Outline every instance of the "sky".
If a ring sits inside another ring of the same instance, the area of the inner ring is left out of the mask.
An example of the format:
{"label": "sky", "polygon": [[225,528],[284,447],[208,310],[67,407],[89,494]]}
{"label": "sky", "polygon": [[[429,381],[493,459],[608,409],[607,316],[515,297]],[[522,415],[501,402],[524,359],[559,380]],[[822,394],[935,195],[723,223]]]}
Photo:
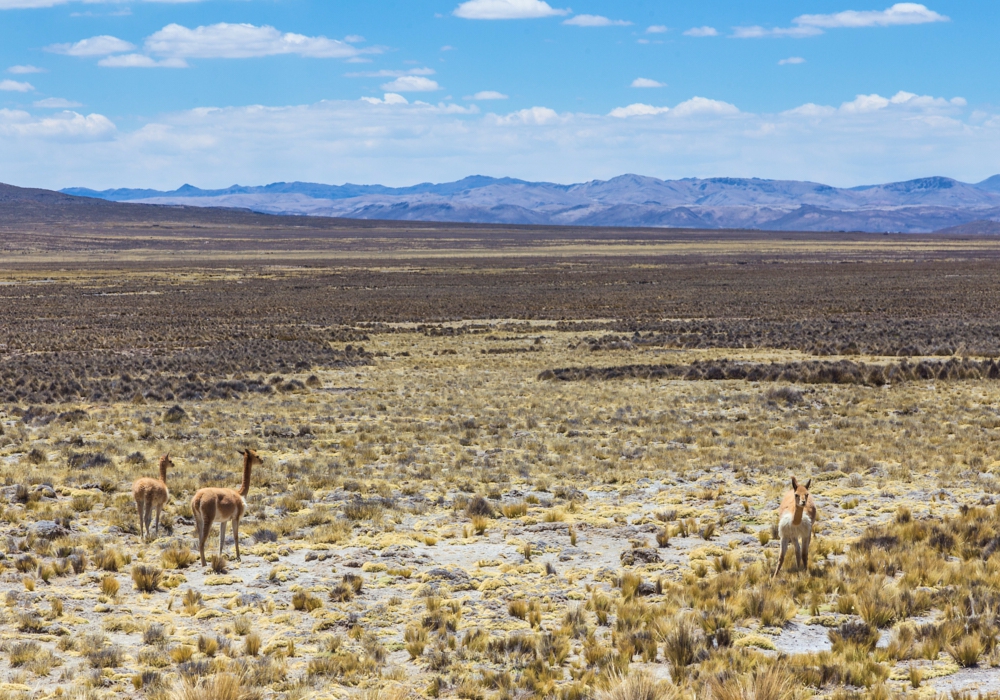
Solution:
{"label": "sky", "polygon": [[399,185],[455,180],[473,174],[570,183],[634,173],[662,178],[745,177],[812,180],[840,187],[942,175],[973,183],[1000,172],[1000,4],[993,0],[893,3],[882,0],[713,0],[697,3],[660,0],[366,0],[0,0],[0,181],[27,187],[150,187],[169,190],[186,183],[207,188],[289,181]]}

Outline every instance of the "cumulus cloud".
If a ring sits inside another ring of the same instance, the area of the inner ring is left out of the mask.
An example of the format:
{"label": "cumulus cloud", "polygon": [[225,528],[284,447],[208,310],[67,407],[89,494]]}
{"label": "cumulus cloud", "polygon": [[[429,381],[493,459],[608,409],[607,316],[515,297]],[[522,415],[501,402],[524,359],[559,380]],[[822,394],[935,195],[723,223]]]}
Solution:
{"label": "cumulus cloud", "polygon": [[15,65],[7,69],[7,72],[13,74],[31,74],[48,72],[44,69],[30,65]]}
{"label": "cumulus cloud", "polygon": [[766,28],[758,26],[735,27],[732,36],[739,38],[756,38],[779,37],[803,38],[824,34],[823,29],[879,27],[922,24],[951,21],[947,17],[929,9],[922,4],[905,2],[895,4],[883,11],[847,11],[829,14],[806,14],[793,18],[793,27]]}
{"label": "cumulus cloud", "polygon": [[673,110],[673,115],[679,117],[697,115],[716,115],[720,116],[740,114],[740,110],[734,105],[729,103],[696,96],[678,104]]}
{"label": "cumulus cloud", "polygon": [[714,27],[708,26],[702,26],[689,29],[682,33],[686,36],[697,37],[711,37],[718,36],[718,32]]}
{"label": "cumulus cloud", "polygon": [[33,106],[37,108],[64,109],[69,109],[83,106],[81,103],[62,98],[47,98],[33,102]]}
{"label": "cumulus cloud", "polygon": [[549,108],[537,106],[520,110],[509,114],[505,116],[492,115],[494,123],[502,125],[534,125],[538,126],[555,123],[561,120],[559,115],[556,111]]}
{"label": "cumulus cloud", "polygon": [[586,14],[581,14],[565,20],[561,23],[567,25],[585,27],[627,26],[632,25],[632,22],[624,20],[613,20],[603,16]]}
{"label": "cumulus cloud", "polygon": [[569,14],[570,10],[553,8],[546,2],[542,0],[469,0],[460,4],[453,12],[455,16],[466,19],[492,20],[541,18]]}
{"label": "cumulus cloud", "polygon": [[132,53],[105,57],[98,62],[98,65],[103,67],[126,68],[185,68],[189,66],[183,59],[177,58],[170,58],[159,60],[143,54]]}
{"label": "cumulus cloud", "polygon": [[508,99],[508,95],[502,93],[497,91],[488,90],[486,91],[480,91],[470,96],[462,98],[468,100],[503,100]]}
{"label": "cumulus cloud", "polygon": [[129,42],[109,35],[103,35],[81,40],[75,43],[52,44],[45,49],[54,53],[79,57],[90,57],[101,56],[134,50],[136,46]]}
{"label": "cumulus cloud", "polygon": [[631,87],[636,88],[656,88],[665,87],[667,84],[651,79],[639,77],[632,81]]}
{"label": "cumulus cloud", "polygon": [[174,58],[247,58],[290,54],[315,58],[348,58],[357,56],[361,50],[348,43],[320,36],[313,37],[292,33],[283,33],[271,26],[263,25],[218,23],[213,25],[201,26],[191,29],[178,24],[170,24],[146,38],[145,47],[147,53]]}
{"label": "cumulus cloud", "polygon": [[659,33],[665,33],[668,31],[668,27],[664,25],[652,25],[646,28],[646,33],[658,34]]}
{"label": "cumulus cloud", "polygon": [[111,138],[116,131],[115,125],[101,114],[83,115],[69,111],[54,116],[37,119],[23,111],[0,109],[0,137],[37,138],[61,141],[68,140],[97,140]]}
{"label": "cumulus cloud", "polygon": [[804,58],[795,56],[793,57],[786,58],[778,61],[778,65],[796,65],[805,63],[806,61]]}
{"label": "cumulus cloud", "polygon": [[636,116],[647,116],[660,114],[669,112],[671,108],[665,107],[657,107],[642,103],[636,103],[623,107],[619,107],[612,110],[609,114],[609,116],[621,119]]}
{"label": "cumulus cloud", "polygon": [[409,104],[408,100],[402,95],[394,93],[385,93],[382,99],[370,97],[362,97],[361,100],[370,104],[401,105]]}
{"label": "cumulus cloud", "polygon": [[141,127],[119,130],[99,116],[53,115],[54,123],[12,109],[0,113],[0,179],[46,187],[175,186],[179,182],[196,181],[203,186],[227,186],[235,180],[254,184],[285,180],[376,182],[392,185],[454,180],[487,167],[489,174],[558,182],[576,182],[634,171],[665,178],[726,175],[810,180],[845,186],[942,174],[977,182],[990,174],[982,169],[1000,161],[1000,115],[996,110],[971,112],[960,99],[896,92],[883,107],[864,112],[812,104],[778,113],[753,113],[700,97],[668,109],[653,105],[620,107],[633,113],[629,119],[606,114],[558,113],[544,106],[508,113],[478,115],[474,107],[408,102],[400,95],[289,106],[253,106],[190,110],[143,117]]}
{"label": "cumulus cloud", "polygon": [[905,2],[895,4],[883,11],[846,11],[830,14],[806,14],[795,18],[792,22],[798,25],[825,28],[855,28],[921,24],[951,21],[948,17],[931,10],[922,4]]}
{"label": "cumulus cloud", "polygon": [[408,75],[399,77],[392,81],[381,85],[381,89],[391,92],[427,92],[440,90],[441,86],[436,81],[420,76],[412,76]]}
{"label": "cumulus cloud", "polygon": [[30,83],[11,80],[9,79],[0,80],[0,91],[27,92],[33,91],[35,88]]}

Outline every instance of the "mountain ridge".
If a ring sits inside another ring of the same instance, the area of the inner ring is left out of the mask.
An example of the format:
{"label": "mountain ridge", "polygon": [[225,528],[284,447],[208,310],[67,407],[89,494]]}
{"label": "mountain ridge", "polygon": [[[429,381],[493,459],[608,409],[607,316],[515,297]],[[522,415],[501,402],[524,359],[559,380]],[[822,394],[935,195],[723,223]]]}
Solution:
{"label": "mountain ridge", "polygon": [[260,213],[411,221],[598,226],[629,226],[727,228],[758,228],[768,230],[836,230],[926,232],[982,221],[1000,220],[1000,174],[977,183],[965,183],[951,178],[936,176],[898,182],[843,188],[807,181],[720,177],[666,180],[629,173],[609,179],[566,184],[474,175],[453,182],[437,183],[426,182],[404,187],[352,184],[336,185],[302,182],[278,182],[260,186],[237,186],[207,191],[188,184],[172,191],[127,188],[99,191],[82,188],[66,188],[61,193],[120,202],[248,209]]}

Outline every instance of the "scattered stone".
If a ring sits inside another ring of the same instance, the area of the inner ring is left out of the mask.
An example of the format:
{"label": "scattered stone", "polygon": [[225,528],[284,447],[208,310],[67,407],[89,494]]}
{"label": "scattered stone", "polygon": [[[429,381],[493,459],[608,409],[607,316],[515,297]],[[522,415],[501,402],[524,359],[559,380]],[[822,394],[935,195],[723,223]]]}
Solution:
{"label": "scattered stone", "polygon": [[621,553],[620,558],[623,565],[628,566],[634,566],[638,564],[660,563],[662,560],[656,550],[652,548],[643,547],[626,550]]}
{"label": "scattered stone", "polygon": [[69,535],[69,529],[51,520],[42,520],[28,525],[28,531],[36,537],[52,540]]}

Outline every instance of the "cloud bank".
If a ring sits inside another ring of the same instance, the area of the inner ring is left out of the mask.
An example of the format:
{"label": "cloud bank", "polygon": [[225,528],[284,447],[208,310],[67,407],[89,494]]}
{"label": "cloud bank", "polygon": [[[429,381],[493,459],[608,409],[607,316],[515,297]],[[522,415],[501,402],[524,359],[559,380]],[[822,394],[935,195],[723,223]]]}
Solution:
{"label": "cloud bank", "polygon": [[554,8],[542,0],[469,0],[460,4],[453,12],[455,16],[466,19],[485,20],[530,19],[549,17],[569,14],[569,10]]}
{"label": "cloud bank", "polygon": [[142,186],[171,188],[188,181],[206,187],[298,180],[338,183],[348,181],[401,185],[430,180],[449,181],[474,173],[570,183],[635,171],[659,177],[749,176],[813,180],[841,186],[902,180],[936,173],[974,182],[989,176],[1000,158],[1000,113],[969,112],[964,100],[899,91],[890,96],[871,94],[854,96],[836,105],[804,104],[774,115],[747,112],[730,103],[698,96],[668,106],[637,103],[612,109],[608,114],[558,112],[543,105],[511,111],[488,111],[446,103],[412,102],[392,91],[382,97],[281,107],[255,106],[197,109],[161,115],[138,128],[121,130],[105,116],[68,111],[40,119],[20,110],[0,110],[0,181],[37,186]]}

